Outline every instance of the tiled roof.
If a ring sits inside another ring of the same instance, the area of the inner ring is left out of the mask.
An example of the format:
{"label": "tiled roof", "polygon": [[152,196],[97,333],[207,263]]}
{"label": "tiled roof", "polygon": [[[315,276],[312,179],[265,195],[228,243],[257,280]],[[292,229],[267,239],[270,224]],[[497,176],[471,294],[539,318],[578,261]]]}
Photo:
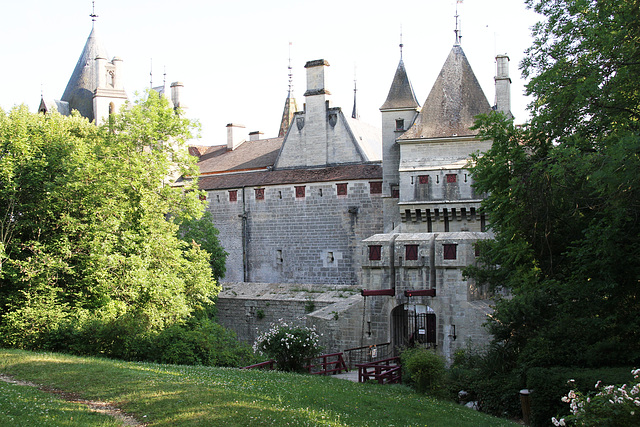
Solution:
{"label": "tiled roof", "polygon": [[413,126],[399,138],[400,140],[475,135],[478,131],[468,129],[474,125],[474,116],[490,112],[491,108],[463,51],[459,45],[454,45],[438,77]]}
{"label": "tiled roof", "polygon": [[380,110],[404,108],[418,108],[419,104],[416,99],[413,89],[405,69],[403,61],[400,60],[391,86],[386,101],[380,108]]}
{"label": "tiled roof", "polygon": [[[233,150],[228,150],[226,145],[222,145],[209,147],[206,151],[200,155],[200,159],[198,163],[201,175],[214,174],[230,171],[237,171],[261,169],[265,169],[273,165],[283,142],[283,138],[273,138],[251,141],[245,141]],[[190,154],[194,150],[201,148],[199,147],[190,147]]]}
{"label": "tiled roof", "polygon": [[382,180],[382,167],[380,162],[363,164],[343,165],[330,167],[271,170],[218,174],[200,177],[198,187],[202,190],[210,190],[259,186],[336,181],[357,180]]}

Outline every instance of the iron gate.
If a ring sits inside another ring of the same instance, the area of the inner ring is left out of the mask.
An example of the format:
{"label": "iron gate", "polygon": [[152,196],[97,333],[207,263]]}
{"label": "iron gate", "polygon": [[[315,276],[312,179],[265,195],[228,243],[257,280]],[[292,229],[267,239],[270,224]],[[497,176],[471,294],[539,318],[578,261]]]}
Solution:
{"label": "iron gate", "polygon": [[395,308],[392,313],[392,337],[394,348],[401,348],[412,347],[416,345],[427,346],[435,346],[436,342],[436,315],[432,312],[418,312],[414,309],[402,305]]}

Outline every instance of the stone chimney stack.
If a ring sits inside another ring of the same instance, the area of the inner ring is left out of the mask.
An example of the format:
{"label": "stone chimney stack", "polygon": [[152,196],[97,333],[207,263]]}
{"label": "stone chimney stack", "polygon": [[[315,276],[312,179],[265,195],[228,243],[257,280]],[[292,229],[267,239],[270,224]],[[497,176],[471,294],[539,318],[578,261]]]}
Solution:
{"label": "stone chimney stack", "polygon": [[174,82],[170,84],[171,92],[171,100],[175,109],[180,108],[184,109],[187,106],[183,105],[182,97],[182,93],[184,85],[182,82]]}
{"label": "stone chimney stack", "polygon": [[324,115],[327,107],[327,103],[326,96],[331,94],[325,87],[325,81],[329,64],[326,60],[321,59],[319,60],[310,61],[305,64],[305,68],[307,69],[307,89],[304,95],[305,97],[305,111],[309,114],[314,115],[319,114]]}
{"label": "stone chimney stack", "polygon": [[227,150],[233,150],[238,147],[241,143],[246,140],[240,136],[240,132],[244,132],[245,126],[238,124],[230,123],[226,125],[227,129]]}
{"label": "stone chimney stack", "polygon": [[498,55],[496,58],[496,65],[495,88],[496,93],[495,104],[495,109],[508,115],[511,116],[510,103],[510,90],[511,80],[509,76],[509,57],[506,55]]}
{"label": "stone chimney stack", "polygon": [[250,141],[253,141],[260,140],[263,134],[263,132],[258,131],[254,131],[249,133]]}

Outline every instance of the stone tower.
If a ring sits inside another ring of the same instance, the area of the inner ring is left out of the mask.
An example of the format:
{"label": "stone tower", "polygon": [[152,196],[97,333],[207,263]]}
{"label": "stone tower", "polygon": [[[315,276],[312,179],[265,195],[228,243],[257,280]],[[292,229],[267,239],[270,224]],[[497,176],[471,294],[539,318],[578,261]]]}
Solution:
{"label": "stone tower", "polygon": [[[81,115],[90,121],[98,123],[107,118],[109,114],[117,112],[118,108],[128,99],[123,84],[123,61],[115,56],[110,62],[108,53],[96,35],[95,25],[94,24],[84,47],[63,94],[61,100],[48,100],[42,99],[38,111],[43,112],[49,112],[54,106],[62,114],[69,114],[76,109]],[[96,15],[91,15],[95,21]]]}
{"label": "stone tower", "polygon": [[401,57],[392,83],[386,100],[380,108],[382,119],[383,167],[383,195],[385,232],[390,232],[400,224],[400,217],[397,203],[399,195],[399,167],[400,155],[399,146],[395,140],[412,126],[420,110],[420,106],[416,99],[415,94],[407,74],[402,57],[401,49]]}

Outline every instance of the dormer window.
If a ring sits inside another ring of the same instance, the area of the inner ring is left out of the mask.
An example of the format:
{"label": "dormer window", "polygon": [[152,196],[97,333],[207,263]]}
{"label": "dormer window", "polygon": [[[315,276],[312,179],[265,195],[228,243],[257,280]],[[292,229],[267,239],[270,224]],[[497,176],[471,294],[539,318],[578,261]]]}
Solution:
{"label": "dormer window", "polygon": [[404,119],[396,119],[396,131],[404,131]]}

